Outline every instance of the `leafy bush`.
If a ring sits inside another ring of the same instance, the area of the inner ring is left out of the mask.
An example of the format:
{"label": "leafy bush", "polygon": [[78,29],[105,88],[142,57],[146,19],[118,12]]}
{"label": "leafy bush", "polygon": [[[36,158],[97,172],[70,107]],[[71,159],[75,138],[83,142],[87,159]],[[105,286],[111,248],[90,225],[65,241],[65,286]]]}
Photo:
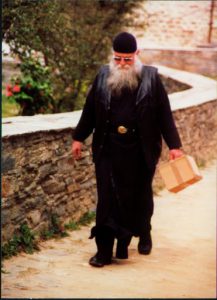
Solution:
{"label": "leafy bush", "polygon": [[42,66],[40,62],[31,58],[29,58],[24,60],[20,67],[21,69],[22,75],[11,79],[11,84],[6,85],[6,96],[11,100],[13,100],[20,105],[20,114],[24,116],[37,114],[40,113],[51,113],[55,109],[51,86],[49,68]]}
{"label": "leafy bush", "polygon": [[52,82],[54,89],[56,108],[56,112],[70,111],[81,108],[83,105],[88,87],[94,78],[101,64],[106,63],[111,52],[112,40],[117,33],[128,28],[125,27],[136,28],[138,21],[136,18],[132,18],[132,11],[136,8],[143,6],[144,0],[66,0],[37,0],[20,0],[6,1],[3,1],[2,27],[3,38],[5,42],[9,44],[11,51],[18,56],[21,61],[33,53],[40,53],[46,66],[49,66],[52,70]]}

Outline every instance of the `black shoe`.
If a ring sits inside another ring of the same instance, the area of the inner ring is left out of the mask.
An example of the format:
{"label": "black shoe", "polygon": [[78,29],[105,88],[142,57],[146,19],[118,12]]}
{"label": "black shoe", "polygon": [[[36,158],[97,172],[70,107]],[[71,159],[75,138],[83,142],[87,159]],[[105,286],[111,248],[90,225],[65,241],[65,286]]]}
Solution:
{"label": "black shoe", "polygon": [[89,263],[91,266],[98,267],[104,267],[102,266],[107,265],[111,264],[111,259],[107,259],[107,260],[100,258],[96,253],[96,255],[91,258],[90,257]]}
{"label": "black shoe", "polygon": [[150,253],[152,249],[152,243],[151,234],[149,233],[148,235],[144,237],[140,237],[138,245],[138,252],[141,254],[146,255],[150,254]]}

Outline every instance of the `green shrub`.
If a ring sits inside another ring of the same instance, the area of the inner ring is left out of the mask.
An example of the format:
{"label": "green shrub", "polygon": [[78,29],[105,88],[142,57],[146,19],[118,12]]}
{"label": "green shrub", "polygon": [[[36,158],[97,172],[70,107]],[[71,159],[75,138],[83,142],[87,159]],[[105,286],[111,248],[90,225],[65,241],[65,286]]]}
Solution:
{"label": "green shrub", "polygon": [[41,238],[45,240],[50,239],[56,237],[64,237],[68,236],[68,234],[64,229],[64,227],[60,225],[60,222],[57,215],[55,214],[51,214],[50,219],[50,223],[48,229],[47,229],[42,232],[41,233]]}
{"label": "green shrub", "polygon": [[77,222],[76,222],[72,220],[69,223],[64,225],[65,228],[69,230],[76,230],[80,229],[80,226],[87,225],[91,223],[95,218],[96,214],[94,211],[89,211],[85,213],[84,214]]}
{"label": "green shrub", "polygon": [[31,254],[36,250],[39,250],[37,243],[35,239],[35,235],[30,229],[26,223],[22,223],[20,227],[17,234],[13,234],[15,235],[6,243],[2,246],[2,258],[9,258],[13,256],[22,251]]}
{"label": "green shrub", "polygon": [[11,84],[6,85],[6,95],[11,102],[13,101],[19,104],[20,108],[19,114],[26,116],[31,115],[42,113],[51,113],[54,109],[54,100],[53,100],[51,84],[49,77],[50,77],[49,68],[42,66],[40,62],[31,58],[28,58],[23,61],[20,66],[22,75],[21,76],[13,77],[11,80]]}
{"label": "green shrub", "polygon": [[78,223],[81,225],[87,225],[91,223],[95,218],[95,212],[92,211],[88,211],[90,212],[86,212],[79,220]]}

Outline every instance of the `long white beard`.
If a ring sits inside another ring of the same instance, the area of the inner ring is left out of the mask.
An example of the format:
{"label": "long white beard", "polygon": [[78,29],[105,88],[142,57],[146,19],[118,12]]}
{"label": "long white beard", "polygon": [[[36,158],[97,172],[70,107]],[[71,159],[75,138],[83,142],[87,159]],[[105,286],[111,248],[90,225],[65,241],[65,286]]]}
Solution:
{"label": "long white beard", "polygon": [[120,95],[123,88],[128,88],[132,90],[134,90],[137,88],[139,79],[141,75],[142,67],[143,66],[141,61],[140,61],[138,57],[136,57],[135,62],[133,65],[125,65],[123,69],[121,66],[116,64],[115,63],[113,59],[111,59],[109,64],[110,72],[110,73],[107,80],[108,87],[111,89],[112,93],[116,95]]}

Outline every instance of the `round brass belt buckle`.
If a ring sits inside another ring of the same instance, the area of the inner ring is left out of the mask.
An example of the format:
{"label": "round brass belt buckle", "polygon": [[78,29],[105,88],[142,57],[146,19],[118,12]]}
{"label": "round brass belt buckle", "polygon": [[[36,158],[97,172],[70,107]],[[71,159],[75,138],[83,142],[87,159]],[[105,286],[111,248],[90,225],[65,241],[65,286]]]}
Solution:
{"label": "round brass belt buckle", "polygon": [[119,132],[117,133],[124,134],[127,132],[127,128],[123,126],[118,126],[117,131]]}

